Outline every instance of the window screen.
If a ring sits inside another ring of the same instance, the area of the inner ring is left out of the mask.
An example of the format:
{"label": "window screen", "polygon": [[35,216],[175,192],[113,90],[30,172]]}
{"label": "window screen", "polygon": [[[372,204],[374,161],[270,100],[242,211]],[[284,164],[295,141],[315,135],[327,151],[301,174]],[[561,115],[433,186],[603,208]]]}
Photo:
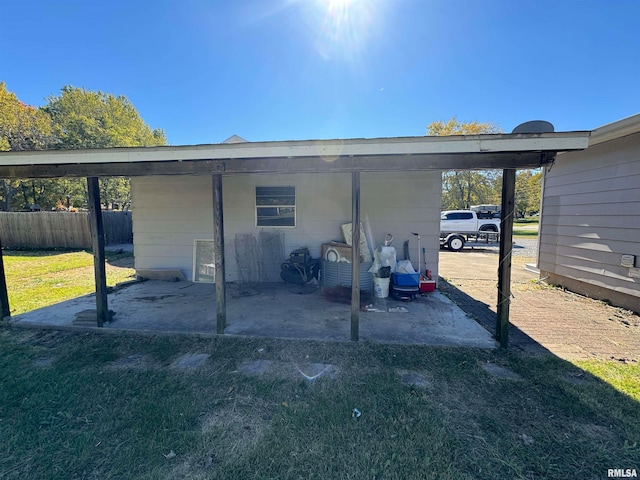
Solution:
{"label": "window screen", "polygon": [[296,195],[294,186],[262,187],[256,185],[256,226],[261,227],[295,227],[296,223]]}

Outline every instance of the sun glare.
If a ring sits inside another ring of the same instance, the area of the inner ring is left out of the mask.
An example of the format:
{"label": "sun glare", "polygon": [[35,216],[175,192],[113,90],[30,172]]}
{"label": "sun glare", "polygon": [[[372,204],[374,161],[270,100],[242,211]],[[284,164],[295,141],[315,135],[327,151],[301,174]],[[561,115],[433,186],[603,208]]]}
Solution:
{"label": "sun glare", "polygon": [[322,17],[322,22],[316,42],[316,49],[321,56],[326,59],[345,57],[351,61],[356,60],[363,50],[367,39],[371,33],[374,14],[378,0],[316,0],[319,12]]}

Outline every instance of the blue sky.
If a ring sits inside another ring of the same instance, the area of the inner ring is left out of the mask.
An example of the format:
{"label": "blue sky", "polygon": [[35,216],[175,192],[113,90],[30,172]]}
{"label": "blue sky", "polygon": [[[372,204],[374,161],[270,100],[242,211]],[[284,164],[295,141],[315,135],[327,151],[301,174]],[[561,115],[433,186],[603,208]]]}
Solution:
{"label": "blue sky", "polygon": [[428,122],[456,117],[460,120],[492,121],[508,132],[526,120],[543,119],[553,122],[557,131],[590,129],[640,112],[640,3],[636,0],[476,0],[208,0],[2,0],[0,34],[0,80],[25,103],[41,106],[65,84],[127,96],[150,126],[165,129],[169,143],[176,145],[220,142],[235,133],[251,141],[404,136],[423,135]]}

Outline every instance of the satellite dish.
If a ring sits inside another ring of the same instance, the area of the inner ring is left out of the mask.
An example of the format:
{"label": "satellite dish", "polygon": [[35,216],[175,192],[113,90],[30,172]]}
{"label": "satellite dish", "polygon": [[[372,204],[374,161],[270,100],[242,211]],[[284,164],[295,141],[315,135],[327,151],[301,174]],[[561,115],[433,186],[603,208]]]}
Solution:
{"label": "satellite dish", "polygon": [[554,132],[554,126],[550,122],[539,120],[534,120],[523,123],[514,128],[512,132],[514,134],[522,134],[545,133],[549,133]]}

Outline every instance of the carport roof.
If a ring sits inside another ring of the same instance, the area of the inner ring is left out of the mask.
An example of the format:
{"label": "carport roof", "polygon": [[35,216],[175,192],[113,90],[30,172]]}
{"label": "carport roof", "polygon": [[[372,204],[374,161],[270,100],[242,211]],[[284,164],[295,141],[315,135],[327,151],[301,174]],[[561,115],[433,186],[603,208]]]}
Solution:
{"label": "carport roof", "polygon": [[0,152],[0,178],[32,178],[45,177],[180,174],[304,172],[395,171],[509,168],[535,168],[551,162],[557,152],[586,149],[588,145],[590,132],[585,131],[529,134],[494,134],[438,137],[434,136],[355,139],[254,142],[181,146],[119,147],[95,149]]}

